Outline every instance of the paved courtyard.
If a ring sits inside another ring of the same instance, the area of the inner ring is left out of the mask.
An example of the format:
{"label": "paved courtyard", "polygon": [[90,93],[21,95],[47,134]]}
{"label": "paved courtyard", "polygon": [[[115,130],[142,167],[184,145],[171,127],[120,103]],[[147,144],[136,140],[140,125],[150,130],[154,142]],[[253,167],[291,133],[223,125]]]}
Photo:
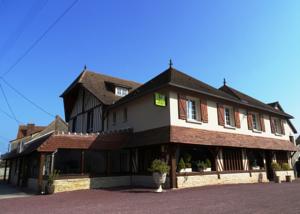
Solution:
{"label": "paved courtyard", "polygon": [[[24,192],[21,190],[5,183],[1,181],[0,181],[0,200],[3,199],[13,198],[24,197],[28,197],[33,195],[27,192]],[[1,205],[0,208],[1,210]]]}
{"label": "paved courtyard", "polygon": [[197,214],[204,213],[220,213],[224,214],[241,213],[259,213],[264,214],[273,213],[300,213],[300,183],[287,183],[277,184],[272,183],[268,184],[255,184],[237,185],[211,186],[199,188],[169,191],[161,194],[149,192],[150,190],[135,189],[103,190],[92,190],[61,193],[49,196],[35,196],[23,198],[7,199],[0,200],[0,207],[1,213],[9,214],[12,213],[26,213],[30,214],[41,213],[49,213],[53,214],[58,213],[146,213],[193,213]]}

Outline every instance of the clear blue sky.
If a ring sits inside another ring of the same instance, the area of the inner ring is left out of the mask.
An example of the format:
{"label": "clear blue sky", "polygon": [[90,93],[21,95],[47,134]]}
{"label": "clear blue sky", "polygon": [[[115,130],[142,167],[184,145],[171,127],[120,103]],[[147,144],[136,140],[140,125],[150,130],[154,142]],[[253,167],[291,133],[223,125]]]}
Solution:
{"label": "clear blue sky", "polygon": [[[176,68],[216,87],[221,86],[223,77],[226,77],[228,84],[233,87],[266,102],[280,101],[285,110],[296,118],[293,122],[300,129],[300,19],[300,1],[263,1],[259,0],[241,1],[163,0],[146,0],[110,1],[81,0],[55,27],[24,60],[6,76],[7,80],[31,99],[52,113],[64,116],[62,100],[58,97],[61,93],[81,71],[85,63],[89,69],[110,75],[133,80],[140,82],[145,82],[167,68],[169,58],[172,58]],[[59,1],[35,0],[20,1],[14,0],[0,0],[0,73],[5,72],[36,38],[71,4],[72,0]],[[4,85],[10,103],[20,121],[46,125],[53,119],[29,104]],[[14,139],[17,131],[17,124],[0,112],[0,152],[7,150],[7,141],[3,138]],[[0,95],[0,108],[9,112],[1,93]]]}

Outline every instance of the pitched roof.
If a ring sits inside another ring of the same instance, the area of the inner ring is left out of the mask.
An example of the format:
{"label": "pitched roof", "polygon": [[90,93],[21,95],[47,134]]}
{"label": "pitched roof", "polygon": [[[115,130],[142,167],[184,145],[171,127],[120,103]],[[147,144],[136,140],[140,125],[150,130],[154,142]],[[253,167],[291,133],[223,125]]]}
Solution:
{"label": "pitched roof", "polygon": [[110,105],[116,102],[120,97],[115,95],[114,91],[109,89],[109,85],[113,84],[111,85],[121,86],[129,89],[129,93],[130,92],[142,84],[136,82],[130,81],[101,74],[86,70],[84,70],[75,80],[63,93],[60,97],[65,97],[72,89],[80,84],[97,98],[104,104],[106,105]]}
{"label": "pitched roof", "polygon": [[33,134],[34,134],[41,131],[46,127],[44,126],[37,126],[34,124],[28,124],[26,125],[20,125],[18,129],[17,135],[17,139],[32,135]]}
{"label": "pitched roof", "polygon": [[239,91],[227,85],[223,85],[219,90],[223,91],[239,99],[240,102],[246,104],[244,105],[249,105],[256,108],[277,114],[287,117],[292,118],[292,116],[288,114],[283,111],[280,111],[267,104],[260,101],[254,98]]}
{"label": "pitched roof", "polygon": [[225,100],[236,103],[242,105],[251,107],[281,115],[285,117],[291,118],[293,117],[283,112],[279,111],[264,103],[255,99],[236,90],[228,87],[228,89],[223,88],[217,89],[205,83],[171,67],[169,68],[152,79],[139,87],[126,96],[120,99],[113,105],[109,108],[111,108],[127,102],[131,100],[139,97],[163,87],[168,86],[172,86],[180,88],[197,92],[206,95]]}
{"label": "pitched roof", "polygon": [[[278,101],[275,102],[267,104],[277,110],[282,111],[280,112],[284,112],[284,111],[282,107]],[[287,121],[287,122],[290,127],[294,133],[295,135],[297,132],[297,130],[296,129],[290,120],[289,118]]]}

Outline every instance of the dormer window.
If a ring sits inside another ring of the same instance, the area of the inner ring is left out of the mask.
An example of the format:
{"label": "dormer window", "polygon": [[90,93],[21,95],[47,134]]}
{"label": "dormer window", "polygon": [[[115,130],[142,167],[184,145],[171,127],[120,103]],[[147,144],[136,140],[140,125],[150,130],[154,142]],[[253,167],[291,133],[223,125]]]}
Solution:
{"label": "dormer window", "polygon": [[117,96],[121,96],[122,97],[127,95],[128,93],[128,89],[126,88],[120,87],[116,87],[115,89],[115,93]]}

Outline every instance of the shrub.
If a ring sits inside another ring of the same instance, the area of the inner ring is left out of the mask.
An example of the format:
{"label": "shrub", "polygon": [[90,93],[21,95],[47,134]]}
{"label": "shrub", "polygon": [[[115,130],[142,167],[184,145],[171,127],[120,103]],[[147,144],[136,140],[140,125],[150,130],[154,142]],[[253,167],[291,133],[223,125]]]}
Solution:
{"label": "shrub", "polygon": [[278,163],[274,162],[271,164],[272,169],[276,171],[277,170],[281,170],[281,167]]}
{"label": "shrub", "polygon": [[190,163],[192,158],[192,157],[189,153],[185,153],[183,157],[185,162],[186,163]]}
{"label": "shrub", "polygon": [[283,163],[281,167],[283,170],[290,170],[291,169],[288,163]]}
{"label": "shrub", "polygon": [[211,161],[208,159],[205,160],[206,166],[207,168],[211,168]]}
{"label": "shrub", "polygon": [[167,163],[161,160],[157,159],[153,160],[153,161],[150,168],[149,169],[150,172],[157,172],[161,174],[166,173],[168,173],[170,169],[170,168]]}
{"label": "shrub", "polygon": [[59,171],[57,170],[55,170],[52,172],[51,173],[48,177],[48,184],[51,185],[53,184],[55,179],[59,176]]}
{"label": "shrub", "polygon": [[192,166],[192,164],[190,163],[185,163],[186,168],[191,168]]}
{"label": "shrub", "polygon": [[181,170],[186,168],[185,162],[184,162],[183,158],[181,158],[178,164],[178,169]]}
{"label": "shrub", "polygon": [[202,170],[207,168],[207,166],[205,162],[203,161],[198,161],[197,164],[198,169],[202,169]]}

